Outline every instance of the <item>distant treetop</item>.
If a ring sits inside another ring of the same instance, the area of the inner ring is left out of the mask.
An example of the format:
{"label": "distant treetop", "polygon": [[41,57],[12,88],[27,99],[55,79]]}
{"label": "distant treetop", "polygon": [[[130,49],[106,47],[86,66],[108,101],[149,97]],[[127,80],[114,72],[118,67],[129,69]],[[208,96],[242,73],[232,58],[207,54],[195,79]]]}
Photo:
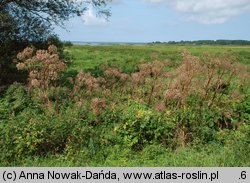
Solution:
{"label": "distant treetop", "polygon": [[246,40],[224,40],[220,39],[222,40],[205,40],[189,41],[179,41],[175,42],[177,41],[162,42],[158,41],[150,43],[148,44],[161,44],[178,45],[176,44],[181,45],[250,45],[250,41]]}

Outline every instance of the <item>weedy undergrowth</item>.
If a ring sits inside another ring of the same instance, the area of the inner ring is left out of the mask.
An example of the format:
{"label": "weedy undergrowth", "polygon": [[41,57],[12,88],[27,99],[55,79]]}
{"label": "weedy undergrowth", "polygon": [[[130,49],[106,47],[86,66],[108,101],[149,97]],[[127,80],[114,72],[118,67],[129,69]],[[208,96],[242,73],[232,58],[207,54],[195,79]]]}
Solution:
{"label": "weedy undergrowth", "polygon": [[18,160],[24,154],[28,156],[33,155],[43,156],[46,152],[52,154],[63,153],[76,154],[90,149],[92,155],[104,146],[111,147],[115,145],[120,145],[135,151],[140,151],[148,145],[159,144],[166,148],[173,150],[188,146],[213,142],[224,144],[229,144],[224,134],[233,135],[227,130],[242,134],[241,142],[247,144],[245,139],[247,132],[241,129],[247,129],[249,125],[249,98],[250,94],[249,83],[249,72],[248,67],[237,62],[236,58],[226,53],[216,56],[206,53],[199,57],[193,55],[186,51],[181,51],[183,60],[175,63],[176,67],[171,67],[171,61],[158,61],[156,56],[152,62],[142,62],[130,73],[123,72],[120,68],[103,65],[99,68],[100,74],[96,75],[89,72],[79,72],[76,76],[62,77],[67,69],[66,64],[60,59],[56,46],[52,45],[46,50],[36,50],[30,46],[17,55],[18,62],[16,66],[18,70],[25,70],[29,73],[26,85],[15,84],[8,89],[0,105],[1,136],[0,145],[6,148],[4,159],[9,161],[13,158]]}

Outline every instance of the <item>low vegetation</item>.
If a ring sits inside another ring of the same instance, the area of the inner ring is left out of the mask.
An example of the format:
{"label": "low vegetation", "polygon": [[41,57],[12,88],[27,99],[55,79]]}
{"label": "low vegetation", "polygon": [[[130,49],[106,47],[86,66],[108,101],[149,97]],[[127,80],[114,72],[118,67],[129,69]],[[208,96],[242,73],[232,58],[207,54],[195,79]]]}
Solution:
{"label": "low vegetation", "polygon": [[[32,47],[28,47],[18,54],[16,60],[16,66],[19,71],[28,74],[27,84],[15,83],[9,87],[4,96],[0,101],[0,164],[4,166],[136,166],[249,166],[250,152],[250,89],[249,68],[247,56],[239,62],[242,55],[234,54],[235,49],[231,52],[218,53],[212,52],[202,53],[187,49],[181,49],[176,52],[170,51],[168,56],[158,50],[170,48],[149,46],[137,47],[127,46],[125,50],[117,46],[89,47],[71,46],[66,49],[73,57],[74,62],[70,65],[60,58],[56,45],[50,45],[47,50],[37,50]],[[120,57],[105,61],[90,59],[88,63],[81,56],[88,52],[87,56],[98,55],[104,59],[111,59],[103,54],[117,53],[118,48]]]}
{"label": "low vegetation", "polygon": [[220,45],[218,46],[225,45],[233,45],[244,46],[248,45],[248,46],[250,45],[250,41],[244,40],[200,40],[196,41],[183,41],[175,42],[177,41],[161,42],[157,41],[149,44],[162,44],[177,45],[175,44],[180,45],[180,44],[183,45]]}

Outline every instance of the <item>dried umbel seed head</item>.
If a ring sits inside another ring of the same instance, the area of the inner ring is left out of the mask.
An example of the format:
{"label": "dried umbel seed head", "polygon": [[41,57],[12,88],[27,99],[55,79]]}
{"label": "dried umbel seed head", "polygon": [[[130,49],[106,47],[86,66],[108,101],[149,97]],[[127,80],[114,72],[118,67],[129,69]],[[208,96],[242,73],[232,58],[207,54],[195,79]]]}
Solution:
{"label": "dried umbel seed head", "polygon": [[29,58],[32,57],[33,51],[34,51],[33,48],[29,47],[26,48],[21,52],[17,54],[17,58],[20,60],[24,60]]}
{"label": "dried umbel seed head", "polygon": [[111,98],[112,97],[112,93],[111,90],[108,89],[104,89],[102,92],[103,96],[107,98]]}
{"label": "dried umbel seed head", "polygon": [[48,48],[48,52],[51,54],[57,54],[58,52],[57,51],[57,47],[54,45],[50,45]]}
{"label": "dried umbel seed head", "polygon": [[169,87],[170,85],[169,89],[179,89],[181,85],[181,83],[178,79],[174,79],[170,84]]}
{"label": "dried umbel seed head", "polygon": [[177,89],[168,89],[165,93],[165,100],[167,101],[171,101],[177,99],[181,97],[181,94],[179,90]]}
{"label": "dried umbel seed head", "polygon": [[206,80],[204,80],[200,78],[195,78],[194,80],[193,78],[192,84],[192,86],[191,84],[189,91],[190,89],[189,93],[194,93],[192,94],[196,93],[200,95],[201,96],[205,96],[206,92],[206,88],[208,81]]}
{"label": "dried umbel seed head", "polygon": [[29,73],[29,77],[30,79],[34,79],[38,77],[38,71],[34,70]]}
{"label": "dried umbel seed head", "polygon": [[247,66],[246,66],[242,64],[238,63],[234,65],[235,69],[236,75],[237,73],[241,80],[242,78],[243,82],[244,80],[249,79],[249,72]]}
{"label": "dried umbel seed head", "polygon": [[170,67],[175,63],[170,60],[167,59],[163,61],[162,62],[164,66],[165,67]]}
{"label": "dried umbel seed head", "polygon": [[17,69],[20,70],[24,70],[26,65],[23,63],[18,63],[16,66]]}
{"label": "dried umbel seed head", "polygon": [[172,78],[172,80],[175,76],[177,74],[173,71],[168,71],[170,72],[166,72],[165,71],[164,76],[168,78]]}
{"label": "dried umbel seed head", "polygon": [[249,79],[250,77],[249,73],[247,72],[244,72],[240,73],[239,77],[240,75],[240,77],[243,81]]}
{"label": "dried umbel seed head", "polygon": [[92,100],[91,107],[95,107],[99,105],[100,98],[99,100],[99,98],[95,98]]}
{"label": "dried umbel seed head", "polygon": [[56,62],[60,61],[59,55],[57,54],[53,54],[51,55],[50,55],[46,61],[48,64],[56,63]]}
{"label": "dried umbel seed head", "polygon": [[244,94],[243,94],[239,91],[234,91],[229,95],[234,99],[240,101],[242,101],[244,98]]}
{"label": "dried umbel seed head", "polygon": [[81,87],[82,86],[84,85],[84,74],[86,73],[81,72],[77,74],[76,78],[77,86]]}
{"label": "dried umbel seed head", "polygon": [[91,105],[93,108],[96,107],[105,107],[106,105],[106,101],[103,97],[102,99],[98,98],[94,98],[92,101]]}
{"label": "dried umbel seed head", "polygon": [[200,59],[197,57],[192,55],[186,51],[184,51],[182,52],[183,60],[183,64],[177,69],[181,72],[193,72],[199,68],[200,63]]}
{"label": "dried umbel seed head", "polygon": [[159,80],[155,85],[154,92],[158,94],[158,95],[162,95],[160,94],[164,91],[161,91],[164,89],[165,85],[163,80]]}
{"label": "dried umbel seed head", "polygon": [[121,74],[122,73],[118,70],[120,69],[114,68],[107,68],[104,72],[104,74],[108,77],[115,77],[120,78]]}
{"label": "dried umbel seed head", "polygon": [[150,76],[151,74],[151,65],[149,64],[140,64],[138,67],[141,74],[141,75],[146,76]]}
{"label": "dried umbel seed head", "polygon": [[132,73],[131,77],[133,85],[134,84],[139,84],[141,81],[143,77],[142,76],[140,72],[135,72],[137,73]]}
{"label": "dried umbel seed head", "polygon": [[150,85],[154,82],[152,78],[145,78],[145,84]]}
{"label": "dried umbel seed head", "polygon": [[56,71],[50,70],[52,71],[49,71],[47,76],[48,76],[49,79],[54,81],[58,79],[58,73]]}
{"label": "dried umbel seed head", "polygon": [[120,76],[120,80],[123,82],[127,81],[129,79],[129,75],[124,73],[123,72]]}
{"label": "dried umbel seed head", "polygon": [[43,61],[49,58],[50,56],[50,54],[45,50],[38,50],[36,53],[35,57],[33,58],[36,60]]}
{"label": "dried umbel seed head", "polygon": [[30,83],[32,87],[39,87],[40,86],[40,82],[36,79],[32,79]]}
{"label": "dried umbel seed head", "polygon": [[106,106],[106,100],[104,99],[94,98],[92,101],[91,106],[95,115],[99,115],[104,107]]}
{"label": "dried umbel seed head", "polygon": [[86,106],[86,101],[85,101],[81,99],[77,102],[76,101],[76,106],[81,109],[85,104]]}
{"label": "dried umbel seed head", "polygon": [[99,78],[96,78],[98,83],[102,85],[106,84],[106,80],[102,77],[97,77]]}
{"label": "dried umbel seed head", "polygon": [[90,73],[85,73],[81,72],[77,75],[76,80],[76,82],[74,87],[76,92],[78,90],[82,87],[87,88],[89,90],[98,90],[99,87],[98,80],[92,76],[91,75]]}
{"label": "dried umbel seed head", "polygon": [[[39,87],[43,93],[48,93],[49,86],[52,86],[56,83],[50,81],[56,81],[59,77],[59,73],[64,70],[66,66],[56,53],[56,47],[54,46],[50,46],[49,51],[45,50],[37,50],[35,55],[32,53],[34,53],[33,49],[29,47],[17,55],[18,59],[22,59],[22,63],[18,63],[16,66],[18,70],[25,70],[29,71],[28,85],[28,89],[31,91],[33,87]],[[47,98],[45,102],[48,103],[49,99]]]}
{"label": "dried umbel seed head", "polygon": [[60,70],[61,71],[67,68],[67,65],[63,62],[59,60],[57,64],[57,70]]}
{"label": "dried umbel seed head", "polygon": [[68,77],[67,80],[67,82],[68,80],[70,84],[74,84],[74,79],[72,77]]}
{"label": "dried umbel seed head", "polygon": [[165,110],[166,108],[165,104],[166,103],[162,102],[155,105],[155,110],[158,110],[156,111],[161,112]]}
{"label": "dried umbel seed head", "polygon": [[163,63],[159,61],[155,61],[152,66],[152,72],[155,78],[156,77],[161,76],[163,74],[164,70],[164,64]]}
{"label": "dried umbel seed head", "polygon": [[234,71],[235,70],[234,66],[231,62],[225,61],[221,59],[220,59],[217,64],[219,64],[216,66],[222,70],[227,71]]}

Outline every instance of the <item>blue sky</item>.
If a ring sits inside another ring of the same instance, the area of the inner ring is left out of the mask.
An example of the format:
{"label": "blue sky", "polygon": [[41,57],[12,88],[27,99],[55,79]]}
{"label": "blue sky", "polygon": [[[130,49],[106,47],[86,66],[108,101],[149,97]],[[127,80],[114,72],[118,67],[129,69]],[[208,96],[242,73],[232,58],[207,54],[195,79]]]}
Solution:
{"label": "blue sky", "polygon": [[141,42],[164,41],[197,40],[212,39],[210,40],[221,39],[241,39],[250,40],[250,0],[113,0],[113,2],[108,5],[111,9],[112,15],[107,22],[105,19],[96,17],[93,9],[91,8],[87,11],[83,17],[71,19],[69,22],[66,22],[67,31],[60,28],[56,28],[55,31],[62,40],[96,42]]}

